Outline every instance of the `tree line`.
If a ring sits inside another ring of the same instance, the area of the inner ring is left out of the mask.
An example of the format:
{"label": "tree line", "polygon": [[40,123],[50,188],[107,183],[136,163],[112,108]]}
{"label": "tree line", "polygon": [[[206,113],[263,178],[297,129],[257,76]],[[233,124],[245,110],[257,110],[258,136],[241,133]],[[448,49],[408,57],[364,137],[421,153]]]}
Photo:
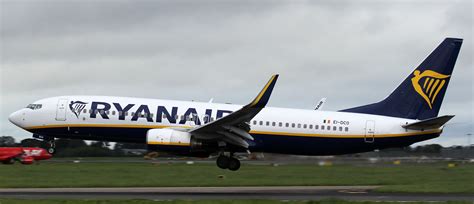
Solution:
{"label": "tree line", "polygon": [[[124,143],[116,143],[113,148],[106,142],[94,141],[89,144],[83,140],[71,139],[57,139],[55,143],[56,143],[56,152],[55,157],[100,157],[123,156],[142,156],[146,149],[147,149],[146,144]],[[46,149],[48,148],[48,144],[42,141],[34,139],[24,139],[17,143],[13,136],[0,136],[0,147],[38,147]]]}
{"label": "tree line", "polygon": [[[56,152],[55,157],[89,157],[132,156],[143,156],[146,152],[147,146],[146,144],[124,143],[116,143],[113,148],[106,142],[95,141],[88,144],[84,140],[70,139],[56,139]],[[429,144],[427,145],[413,147],[395,148],[380,150],[378,155],[423,155],[425,154],[430,155],[437,155],[441,154],[443,150],[452,149],[454,148],[445,148],[438,144]],[[0,136],[0,147],[39,147],[47,149],[49,145],[45,142],[34,139],[24,139],[17,143],[13,136]],[[459,146],[453,149],[462,149],[463,147]],[[367,153],[371,155],[371,152]]]}

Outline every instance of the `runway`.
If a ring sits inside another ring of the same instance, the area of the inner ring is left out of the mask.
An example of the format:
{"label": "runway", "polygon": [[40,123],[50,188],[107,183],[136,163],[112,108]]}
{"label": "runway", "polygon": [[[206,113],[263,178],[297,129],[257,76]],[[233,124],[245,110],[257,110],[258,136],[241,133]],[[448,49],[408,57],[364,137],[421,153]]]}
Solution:
{"label": "runway", "polygon": [[7,198],[38,199],[135,199],[162,200],[173,200],[177,199],[186,200],[211,199],[262,199],[285,200],[318,200],[332,198],[347,200],[364,201],[474,201],[474,194],[446,194],[428,193],[424,194],[418,193],[381,193],[373,191],[379,186],[275,186],[273,187],[147,187],[139,188],[135,187],[131,188],[30,188],[0,189],[0,198]]}

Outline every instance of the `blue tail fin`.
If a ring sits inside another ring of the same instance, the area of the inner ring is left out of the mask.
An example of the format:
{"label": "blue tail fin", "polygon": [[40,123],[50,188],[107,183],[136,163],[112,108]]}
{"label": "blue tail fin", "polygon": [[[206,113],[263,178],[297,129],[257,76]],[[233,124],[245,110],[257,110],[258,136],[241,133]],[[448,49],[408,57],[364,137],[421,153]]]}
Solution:
{"label": "blue tail fin", "polygon": [[396,117],[422,120],[435,117],[438,115],[456,60],[462,43],[462,39],[451,38],[446,38],[406,79],[385,99],[380,102],[363,106],[342,110],[342,112],[348,112],[372,114]]}

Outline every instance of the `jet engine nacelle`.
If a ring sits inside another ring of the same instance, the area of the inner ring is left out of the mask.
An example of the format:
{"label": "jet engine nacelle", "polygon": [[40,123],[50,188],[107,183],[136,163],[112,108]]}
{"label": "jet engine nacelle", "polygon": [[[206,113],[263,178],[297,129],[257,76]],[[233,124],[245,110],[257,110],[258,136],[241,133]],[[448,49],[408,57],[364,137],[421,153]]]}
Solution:
{"label": "jet engine nacelle", "polygon": [[162,145],[181,146],[190,146],[191,144],[191,134],[187,132],[177,130],[169,129],[152,129],[147,131],[147,144],[150,145]]}
{"label": "jet engine nacelle", "polygon": [[182,155],[207,156],[211,153],[217,151],[217,142],[199,139],[196,138],[188,132],[178,130],[170,129],[150,129],[147,133],[147,142],[149,150],[153,151],[158,150],[173,152],[178,155]]}

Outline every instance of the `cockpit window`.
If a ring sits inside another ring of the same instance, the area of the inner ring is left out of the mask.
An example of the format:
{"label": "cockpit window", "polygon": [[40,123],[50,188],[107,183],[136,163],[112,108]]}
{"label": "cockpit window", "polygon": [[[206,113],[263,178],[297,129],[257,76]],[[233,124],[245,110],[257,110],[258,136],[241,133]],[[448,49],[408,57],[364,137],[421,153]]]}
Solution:
{"label": "cockpit window", "polygon": [[34,110],[42,108],[42,104],[30,104],[25,107],[33,110]]}

